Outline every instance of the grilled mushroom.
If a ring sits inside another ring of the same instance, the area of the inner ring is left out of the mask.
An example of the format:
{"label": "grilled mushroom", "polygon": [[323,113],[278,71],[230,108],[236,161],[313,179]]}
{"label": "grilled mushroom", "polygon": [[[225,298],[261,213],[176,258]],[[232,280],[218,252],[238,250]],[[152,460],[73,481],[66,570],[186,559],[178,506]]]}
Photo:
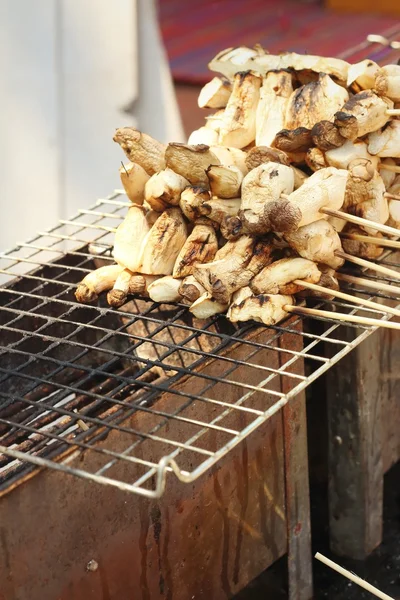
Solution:
{"label": "grilled mushroom", "polygon": [[341,135],[338,127],[329,121],[323,120],[314,125],[311,131],[311,136],[313,144],[318,148],[324,152],[342,146],[346,142],[346,138]]}
{"label": "grilled mushroom", "polygon": [[337,233],[339,233],[343,230],[346,225],[346,221],[337,217],[330,217],[325,221],[327,222],[332,226]]}
{"label": "grilled mushroom", "polygon": [[145,183],[149,180],[149,176],[143,168],[138,163],[130,163],[127,165],[122,164],[119,171],[121,182],[127,195],[127,196],[132,203],[142,205],[144,200]]}
{"label": "grilled mushroom", "polygon": [[272,231],[284,233],[296,231],[300,227],[307,225],[322,218],[326,218],[325,214],[320,212],[320,208],[340,209],[343,204],[348,175],[348,171],[336,169],[329,167],[316,172],[304,182],[302,186],[290,194],[287,199],[265,204],[262,222],[267,231]]}
{"label": "grilled mushroom", "polygon": [[218,53],[208,65],[208,68],[212,71],[220,73],[230,80],[234,78],[235,74],[241,71],[251,70],[254,65],[254,59],[260,54],[257,48],[251,49],[249,48],[243,47],[229,48]]}
{"label": "grilled mushroom", "polygon": [[[344,206],[347,212],[364,218],[372,221],[384,224],[389,217],[388,203],[385,195],[385,186],[383,181],[379,174],[372,168],[369,162],[364,159],[360,159],[349,164],[349,175],[346,187]],[[363,230],[372,235],[376,234],[377,230],[372,227],[361,226]]]}
{"label": "grilled mushroom", "polygon": [[256,132],[256,109],[259,101],[261,81],[260,77],[250,72],[243,72],[235,74],[233,89],[223,115],[219,136],[219,140],[221,144],[238,148],[243,148],[255,140]]}
{"label": "grilled mushroom", "polygon": [[278,323],[288,316],[284,308],[285,306],[294,304],[294,300],[292,296],[286,295],[263,295],[265,294],[254,295],[249,287],[245,287],[236,292],[227,313],[227,318],[232,322],[237,322],[253,320],[264,324],[270,326]]}
{"label": "grilled mushroom", "polygon": [[376,76],[380,68],[378,64],[368,58],[362,61],[349,66],[347,81],[347,87],[351,89],[355,93],[365,90],[374,88]]}
{"label": "grilled mushroom", "polygon": [[325,157],[328,164],[339,169],[347,169],[349,164],[353,161],[359,158],[364,158],[370,160],[372,165],[376,169],[379,163],[379,159],[369,154],[367,146],[362,140],[354,143],[349,140],[347,140],[343,146],[329,150],[325,153]]}
{"label": "grilled mushroom", "polygon": [[[342,238],[342,246],[344,251],[349,254],[370,260],[376,260],[384,251],[383,247],[373,244],[355,239],[347,239],[345,236],[346,234],[350,236],[355,234],[358,235],[366,236],[366,232],[362,229],[352,224],[347,224],[343,231],[344,236]],[[376,232],[373,237],[383,237],[381,233]]]}
{"label": "grilled mushroom", "polygon": [[262,220],[266,203],[279,199],[282,193],[289,194],[294,190],[294,173],[291,167],[271,162],[262,165],[250,171],[243,181],[242,186],[242,197],[239,216],[248,232],[253,233],[257,233],[265,231],[264,224]]}
{"label": "grilled mushroom", "polygon": [[226,312],[228,305],[220,302],[213,298],[210,294],[206,292],[193,302],[189,309],[194,316],[199,319],[207,319],[217,314]]}
{"label": "grilled mushroom", "polygon": [[344,137],[353,140],[359,138],[384,126],[390,117],[387,114],[387,110],[393,107],[393,102],[386,98],[382,98],[377,95],[371,90],[365,90],[353,96],[349,99],[335,115],[334,123],[340,130],[340,134]]}
{"label": "grilled mushroom", "polygon": [[244,229],[243,224],[240,218],[236,215],[237,216],[228,216],[223,219],[221,223],[220,230],[223,237],[227,240],[233,240],[237,239],[244,234]]}
{"label": "grilled mushroom", "polygon": [[187,228],[181,212],[178,208],[172,208],[163,212],[157,220],[147,235],[143,242],[142,260],[140,266],[137,271],[141,273],[166,275],[171,274],[177,257],[187,238]]}
{"label": "grilled mushroom", "polygon": [[175,206],[179,204],[181,193],[189,184],[188,180],[174,172],[171,168],[167,168],[155,174],[147,181],[145,188],[145,199],[149,206],[156,211],[161,212],[171,206]]}
{"label": "grilled mushroom", "polygon": [[[321,275],[318,285],[325,288],[333,290],[339,290],[340,288],[339,283],[336,277],[336,273],[334,269],[328,266],[324,265],[318,265]],[[323,299],[328,300],[332,300],[335,296],[330,294],[319,291],[315,291],[310,289],[304,289],[298,293],[297,297],[303,298],[305,297],[307,298],[314,297],[318,300]]]}
{"label": "grilled mushroom", "polygon": [[190,221],[194,221],[203,215],[200,211],[200,206],[205,202],[211,200],[211,195],[209,191],[201,187],[188,187],[182,192],[180,200],[180,207],[183,213]]}
{"label": "grilled mushroom", "polygon": [[270,148],[266,146],[256,146],[250,150],[247,154],[246,161],[246,165],[249,171],[259,166],[264,163],[273,162],[289,166],[290,162],[287,155],[283,152],[279,150],[274,148]]}
{"label": "grilled mushroom", "polygon": [[368,136],[368,152],[373,155],[376,155],[380,157],[385,157],[400,158],[400,120],[392,120],[390,124],[381,131],[375,131]]}
{"label": "grilled mushroom", "polygon": [[290,72],[286,70],[268,72],[264,80],[260,92],[260,98],[257,109],[256,118],[256,146],[270,146],[275,138],[277,133],[284,128],[286,108],[290,97],[293,91],[292,76]]}
{"label": "grilled mushroom", "polygon": [[125,302],[129,292],[129,286],[130,280],[133,274],[127,269],[123,269],[119,274],[116,280],[112,289],[108,292],[107,297],[107,301],[109,305],[116,308],[121,306]]}
{"label": "grilled mushroom", "polygon": [[[319,269],[321,273],[321,277],[319,281],[319,285],[333,290],[339,290],[339,284],[337,279],[335,275],[336,275],[335,269],[325,265],[319,265]],[[318,292],[313,292],[314,295],[321,294]],[[323,293],[321,297],[324,297]]]}
{"label": "grilled mushroom", "polygon": [[286,154],[289,160],[291,165],[294,166],[300,167],[304,165],[306,156],[306,152],[302,152],[300,151],[298,152],[287,152]]}
{"label": "grilled mushroom", "polygon": [[[215,156],[219,159],[220,164],[226,166],[234,166],[240,169],[244,176],[248,171],[246,164],[247,153],[239,148],[222,146],[212,146],[211,150]],[[217,163],[211,163],[215,165]]]}
{"label": "grilled mushroom", "polygon": [[219,224],[221,224],[225,218],[237,215],[241,205],[241,198],[227,199],[212,198],[203,202],[198,209],[200,214]]}
{"label": "grilled mushroom", "polygon": [[200,219],[195,225],[192,232],[187,239],[179,253],[174,265],[173,274],[174,277],[182,278],[192,274],[195,265],[201,263],[206,263],[213,260],[218,249],[218,241],[213,223],[207,219]]}
{"label": "grilled mushroom", "polygon": [[321,169],[328,167],[328,164],[326,160],[325,154],[318,148],[314,147],[309,149],[306,154],[305,159],[306,164],[315,172]]}
{"label": "grilled mushroom", "polygon": [[[350,209],[355,206],[370,198],[369,193],[368,185],[377,173],[372,164],[368,159],[362,158],[351,161],[348,166],[349,176],[346,187],[346,192],[343,207],[346,210]],[[383,195],[383,190],[381,192]]]}
{"label": "grilled mushroom", "polygon": [[313,144],[311,133],[311,130],[305,127],[299,127],[293,130],[285,129],[280,130],[276,135],[272,143],[274,147],[286,152],[292,153],[301,152],[306,152]]}
{"label": "grilled mushroom", "polygon": [[150,230],[150,226],[146,216],[146,211],[142,206],[134,205],[128,209],[126,217],[118,227],[115,234],[114,242],[113,255],[116,262],[133,273],[137,271],[141,261],[143,241]]}
{"label": "grilled mushroom", "polygon": [[140,274],[137,273],[132,275],[129,281],[129,289],[128,294],[137,294],[146,297],[148,296],[148,286],[160,277],[158,275],[154,275]]}
{"label": "grilled mushroom", "polygon": [[108,265],[99,268],[87,274],[77,287],[75,294],[77,301],[83,303],[88,303],[96,301],[99,294],[112,288],[121,272],[124,270],[124,267],[119,265]]}
{"label": "grilled mushroom", "polygon": [[262,269],[254,278],[250,283],[250,287],[253,293],[258,294],[283,294],[292,295],[304,288],[293,282],[296,280],[303,280],[310,283],[318,283],[321,276],[319,269],[313,261],[302,258],[284,258],[276,261]]}
{"label": "grilled mushroom", "polygon": [[185,277],[181,283],[179,290],[179,292],[182,298],[182,302],[186,304],[191,304],[196,301],[199,297],[206,293],[206,291],[203,286],[199,283],[193,275],[188,275],[190,276]]}
{"label": "grilled mushroom", "polygon": [[317,263],[323,263],[335,269],[343,265],[344,260],[336,255],[335,252],[342,250],[342,245],[338,234],[332,225],[327,220],[321,219],[299,228],[297,231],[283,235],[290,247],[297,251],[302,258],[308,259]]}
{"label": "grilled mushroom", "polygon": [[395,102],[400,102],[400,65],[396,64],[390,64],[381,68],[376,75],[375,84],[375,89],[378,94],[386,97]]}
{"label": "grilled mushroom", "polygon": [[181,296],[179,290],[182,281],[171,276],[163,276],[165,277],[158,278],[152,283],[148,287],[148,294],[151,299],[156,302],[178,302],[181,300]]}
{"label": "grilled mushroom", "polygon": [[271,261],[272,245],[267,241],[258,241],[249,236],[243,236],[235,241],[228,241],[217,253],[213,262],[196,266],[192,273],[200,284],[217,300],[222,303],[229,303],[232,293],[241,287],[248,285],[249,281],[266,265]]}
{"label": "grilled mushroom", "polygon": [[336,113],[349,98],[348,92],[344,88],[337,84],[325,73],[320,73],[318,81],[313,81],[295,90],[289,100],[287,107],[285,122],[285,128],[293,130],[299,127],[305,127],[311,129],[314,125],[322,120],[326,120],[331,121]]}
{"label": "grilled mushroom", "polygon": [[[380,171],[380,175],[384,183],[387,192],[394,183],[396,179],[396,172],[382,168]],[[391,158],[385,158],[381,160],[381,165],[397,166],[396,160]]]}
{"label": "grilled mushroom", "polygon": [[219,77],[215,77],[201,89],[198,99],[198,107],[203,108],[217,109],[224,108],[227,104],[232,91],[232,86],[229,80],[223,79]]}
{"label": "grilled mushroom", "polygon": [[139,294],[142,296],[147,296],[147,289],[150,284],[158,278],[158,276],[137,274],[133,274],[128,269],[124,269],[118,276],[113,287],[109,292],[107,296],[107,300],[110,306],[117,308],[123,305],[129,294]]}
{"label": "grilled mushroom", "polygon": [[150,136],[132,127],[126,127],[117,129],[113,139],[119,144],[126,155],[131,162],[139,164],[150,176],[165,168],[164,154],[166,149],[165,145],[155,140]]}
{"label": "grilled mushroom", "polygon": [[[399,228],[400,224],[400,201],[393,199],[388,199],[389,219],[387,224],[394,227]],[[391,188],[391,193],[398,194],[400,195],[400,184]]]}
{"label": "grilled mushroom", "polygon": [[215,131],[219,134],[220,128],[221,128],[222,120],[224,114],[224,110],[222,108],[221,110],[217,110],[216,112],[206,116],[205,119],[206,122],[205,125],[206,128]]}
{"label": "grilled mushroom", "polygon": [[239,168],[233,165],[228,166],[220,165],[211,165],[207,171],[207,175],[211,192],[215,196],[222,198],[237,198],[240,194],[240,190],[243,179],[243,173]]}
{"label": "grilled mushroom", "polygon": [[295,190],[299,188],[308,178],[309,177],[305,172],[298,168],[294,167],[292,167],[293,172],[294,176],[294,188]]}
{"label": "grilled mushroom", "polygon": [[165,154],[165,160],[168,167],[189,181],[193,185],[208,188],[208,180],[206,171],[211,164],[218,165],[220,162],[216,155],[212,152],[208,146],[204,145],[197,145],[193,146],[179,143],[170,143],[167,147]]}
{"label": "grilled mushroom", "polygon": [[223,75],[231,80],[238,71],[242,71],[251,70],[265,76],[268,72],[285,69],[292,69],[296,71],[312,71],[316,73],[326,73],[330,75],[337,81],[346,86],[349,66],[347,62],[337,58],[308,55],[304,55],[293,53],[284,53],[277,55],[268,54],[259,47],[252,49],[244,47],[230,48],[217,54],[215,58],[208,65],[210,70],[223,74]]}
{"label": "grilled mushroom", "polygon": [[198,129],[193,131],[190,135],[188,139],[188,145],[205,145],[209,146],[216,145],[218,142],[219,135],[217,130],[208,127],[204,126]]}

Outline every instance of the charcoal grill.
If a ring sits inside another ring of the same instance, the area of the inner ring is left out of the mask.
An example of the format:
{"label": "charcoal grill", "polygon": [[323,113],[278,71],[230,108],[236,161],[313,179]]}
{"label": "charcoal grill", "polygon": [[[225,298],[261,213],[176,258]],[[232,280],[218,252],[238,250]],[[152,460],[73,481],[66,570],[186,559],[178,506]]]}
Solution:
{"label": "charcoal grill", "polygon": [[[309,385],[370,336],[376,328],[354,327],[334,319],[320,319],[320,327],[310,327],[310,320],[293,316],[280,325],[267,328],[249,323],[237,328],[219,314],[206,322],[196,320],[183,305],[161,304],[134,296],[119,310],[110,309],[101,298],[97,306],[79,306],[73,297],[77,283],[96,266],[110,262],[113,234],[130,204],[120,190],[88,209],[4,253],[0,259],[0,400],[0,496],[6,498],[9,493],[47,469],[129,493],[157,502],[167,489],[179,489],[184,482],[196,490],[196,482],[203,474],[214,473],[216,465],[229,454],[251,446],[251,434],[275,419],[280,411],[296,400]],[[387,313],[337,301],[321,302],[316,307],[387,319]],[[369,54],[375,60],[389,60],[390,47],[380,47],[372,55],[367,41],[344,55],[357,61]],[[286,541],[268,558],[275,559],[286,551]],[[378,292],[374,297],[384,303],[394,299]],[[391,253],[386,253],[381,262],[394,266]],[[369,291],[356,288],[356,292],[366,298],[372,297]],[[399,31],[386,32],[387,39],[393,39]],[[276,490],[276,497],[282,498],[282,490]],[[110,491],[107,498],[117,497]],[[351,336],[342,332],[352,330]]]}
{"label": "charcoal grill", "polygon": [[[18,485],[42,467],[48,467],[152,498],[160,498],[169,472],[185,483],[194,481],[228,452],[372,333],[373,329],[361,328],[352,342],[342,341],[339,330],[344,325],[334,319],[320,335],[298,327],[301,318],[267,329],[251,325],[236,328],[220,315],[204,323],[193,318],[185,306],[166,305],[136,298],[116,312],[100,302],[98,306],[83,306],[76,303],[74,293],[77,283],[100,262],[112,261],[110,254],[113,233],[129,205],[120,191],[87,210],[7,252],[1,259],[2,278],[17,277],[1,289],[2,358],[0,365],[0,393],[3,405],[0,420],[3,433],[0,494]],[[79,451],[92,451],[103,464],[92,472],[68,465],[68,456]],[[97,444],[114,430],[125,434],[125,447],[117,451]],[[120,424],[140,412],[150,416],[153,426],[140,430]],[[280,347],[279,340],[286,332],[301,336],[303,348],[299,351]],[[258,362],[264,347],[277,356],[278,367]],[[253,383],[247,383],[234,376],[239,365],[251,371]],[[162,393],[171,398],[168,409],[158,410],[155,400]],[[309,368],[307,375],[295,373],[289,367],[306,360]],[[365,310],[334,301],[334,307],[365,315]],[[191,377],[193,390],[180,390],[179,381]],[[117,463],[124,463],[124,480],[112,474]],[[277,380],[290,382],[290,391],[286,393],[277,389]],[[199,368],[208,361],[218,365],[215,373]],[[202,419],[194,418],[193,403],[202,405]],[[387,313],[368,310],[368,315],[384,319]],[[330,345],[330,358],[324,356],[320,344]],[[240,415],[242,426],[232,426],[233,415]],[[206,449],[205,438],[215,438],[212,450]],[[132,481],[129,474],[130,467],[140,474]],[[137,456],[138,448],[153,460]],[[94,242],[96,255],[91,254],[88,244]]]}

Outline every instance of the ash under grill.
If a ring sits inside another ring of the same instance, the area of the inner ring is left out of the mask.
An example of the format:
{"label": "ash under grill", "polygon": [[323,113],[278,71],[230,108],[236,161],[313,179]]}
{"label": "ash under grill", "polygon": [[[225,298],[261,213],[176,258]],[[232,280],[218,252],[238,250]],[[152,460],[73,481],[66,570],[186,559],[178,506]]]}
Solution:
{"label": "ash under grill", "polygon": [[[76,285],[100,258],[105,263],[109,262],[114,232],[130,204],[120,191],[67,221],[62,221],[50,231],[37,236],[0,257],[0,496],[46,467],[150,497],[160,497],[164,491],[167,474],[173,471],[180,480],[188,482],[196,479],[312,382],[370,335],[375,330],[323,319],[288,318],[282,325],[268,328],[251,324],[238,328],[219,315],[206,322],[196,320],[185,306],[161,304],[138,298],[132,299],[118,311],[111,309],[100,299],[97,306],[79,306],[73,297]],[[341,55],[355,62],[368,57],[376,61],[396,61],[399,53],[388,47],[366,42]],[[319,302],[317,307],[386,319],[386,313],[336,301]],[[380,262],[396,268],[395,254],[386,253]],[[399,302],[400,298],[376,292],[374,298]],[[348,288],[369,299],[372,292],[352,286]],[[385,37],[395,40],[400,28],[393,28]],[[392,280],[363,273],[364,277],[388,282]],[[94,241],[96,248],[96,260],[88,248]]]}

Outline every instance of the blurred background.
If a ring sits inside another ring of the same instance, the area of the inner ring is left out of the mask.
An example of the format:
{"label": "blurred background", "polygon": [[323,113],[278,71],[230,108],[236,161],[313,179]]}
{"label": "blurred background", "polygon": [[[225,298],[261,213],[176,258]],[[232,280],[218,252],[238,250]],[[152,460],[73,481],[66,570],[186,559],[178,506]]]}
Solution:
{"label": "blurred background", "polygon": [[126,125],[134,125],[163,141],[185,141],[189,133],[202,124],[205,115],[197,106],[197,96],[202,85],[213,77],[207,71],[207,63],[217,52],[230,46],[262,44],[272,52],[287,50],[336,56],[363,41],[368,33],[385,33],[399,24],[400,0],[379,0],[379,14],[370,13],[377,8],[371,0],[211,0],[78,0],[0,0],[0,66],[1,70],[0,111],[0,192],[2,215],[0,222],[0,251],[5,250],[68,217],[120,186],[118,168],[123,156],[120,149],[112,140],[114,129]]}

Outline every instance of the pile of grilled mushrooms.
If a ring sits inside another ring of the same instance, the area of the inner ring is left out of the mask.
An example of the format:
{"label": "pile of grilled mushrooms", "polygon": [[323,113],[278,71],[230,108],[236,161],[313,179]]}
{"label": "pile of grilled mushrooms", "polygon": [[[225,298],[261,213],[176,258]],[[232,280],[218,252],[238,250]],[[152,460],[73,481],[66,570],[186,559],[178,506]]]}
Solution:
{"label": "pile of grilled mushrooms", "polygon": [[[290,53],[274,56],[257,47],[253,49],[241,47],[220,52],[210,63],[210,69],[221,74],[206,85],[199,94],[199,106],[216,111],[206,117],[205,125],[191,134],[187,144],[172,143],[165,145],[138,130],[128,127],[117,130],[114,137],[130,161],[120,169],[121,182],[132,205],[115,234],[113,255],[116,263],[90,272],[78,286],[75,297],[81,302],[92,302],[105,290],[110,306],[120,307],[132,293],[160,302],[178,302],[190,305],[190,311],[198,318],[208,318],[217,313],[225,313],[232,322],[254,320],[273,325],[288,315],[284,307],[295,304],[295,295],[313,294],[301,287],[301,281],[321,284],[326,288],[339,289],[335,272],[344,262],[342,252],[373,259],[384,251],[375,241],[380,235],[372,224],[356,226],[332,215],[337,210],[396,227],[400,221],[400,201],[395,198],[400,192],[400,109],[400,65],[381,67],[369,59],[352,65],[342,60]],[[364,240],[373,235],[374,244]]]}

